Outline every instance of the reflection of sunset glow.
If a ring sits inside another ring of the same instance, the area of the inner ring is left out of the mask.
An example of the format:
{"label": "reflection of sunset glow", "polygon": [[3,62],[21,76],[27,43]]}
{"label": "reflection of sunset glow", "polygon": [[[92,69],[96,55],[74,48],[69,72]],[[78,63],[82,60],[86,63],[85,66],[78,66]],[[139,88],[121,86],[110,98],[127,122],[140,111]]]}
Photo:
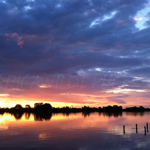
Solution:
{"label": "reflection of sunset glow", "polygon": [[[15,122],[16,120],[14,116],[8,113],[4,113],[3,115],[0,115],[0,123],[11,122]],[[26,115],[28,114],[24,113],[20,120],[19,121],[25,122],[23,121],[27,122],[30,121],[34,121],[34,117],[33,114],[30,114],[30,117],[27,119]]]}
{"label": "reflection of sunset glow", "polygon": [[[135,102],[132,100],[136,99],[136,107],[141,105],[145,107],[148,107],[145,105],[149,105],[149,98],[147,97],[146,96],[143,103],[142,93],[147,94],[148,94],[148,91],[147,90],[135,89],[120,89],[123,87],[118,87],[120,88],[116,88],[113,90],[108,90],[102,93],[98,94],[91,94],[67,93],[63,93],[63,92],[57,95],[57,97],[49,97],[46,99],[44,98],[45,94],[44,96],[45,93],[40,93],[40,92],[35,95],[29,94],[27,92],[27,96],[26,97],[22,96],[21,98],[16,96],[12,97],[9,96],[9,97],[0,98],[0,107],[6,107],[10,108],[15,106],[17,104],[21,104],[23,108],[24,107],[28,104],[32,107],[34,107],[34,104],[43,102],[44,103],[49,103],[53,106],[51,107],[60,107],[58,108],[69,106],[67,107],[71,107],[82,108],[83,106],[96,107],[101,107],[111,105],[121,105],[124,107],[123,108],[135,105]],[[121,100],[125,102],[123,103],[119,103],[121,102],[116,100],[117,97],[121,97]],[[131,95],[127,97],[123,97],[127,95]],[[44,89],[41,91],[46,90],[48,89]],[[116,101],[112,101],[115,99]],[[52,94],[51,94],[52,96],[54,95]]]}
{"label": "reflection of sunset glow", "polygon": [[7,121],[15,121],[15,118],[11,115],[12,114],[6,113],[5,114],[1,116],[0,114],[0,123]]}
{"label": "reflection of sunset glow", "polygon": [[[6,138],[2,137],[7,137],[9,145],[10,146],[19,141],[23,148],[25,143],[31,143],[31,145],[27,145],[27,149],[33,146],[37,146],[42,145],[42,146],[53,145],[59,146],[65,142],[66,146],[68,143],[72,146],[75,143],[79,143],[85,140],[86,146],[93,138],[94,144],[97,140],[99,146],[99,141],[109,143],[118,142],[119,138],[123,143],[123,140],[127,140],[127,142],[135,136],[137,138],[140,136],[144,137],[144,132],[143,127],[149,118],[150,113],[141,114],[131,113],[126,113],[115,115],[117,114],[96,113],[92,113],[88,114],[80,113],[64,114],[59,113],[53,114],[51,119],[46,121],[34,121],[34,117],[32,114],[26,118],[24,114],[20,120],[14,120],[14,117],[9,114],[4,114],[1,118],[3,117],[4,122],[0,122],[1,140],[1,144],[5,143]],[[136,122],[138,125],[138,136],[136,133],[135,126]],[[125,135],[123,132],[123,125],[127,126]],[[148,133],[146,138],[149,137]],[[140,146],[139,142],[136,143]],[[108,142],[109,138],[111,142]]]}
{"label": "reflection of sunset glow", "polygon": [[58,114],[53,114],[52,116],[52,120],[69,120],[78,118],[82,118],[84,116],[79,115],[78,113],[76,114],[72,114],[74,113],[70,114],[67,116],[68,115]]}
{"label": "reflection of sunset glow", "polygon": [[8,128],[8,126],[4,124],[5,125],[1,124],[3,125],[0,124],[0,130],[7,130]]}
{"label": "reflection of sunset glow", "polygon": [[[107,130],[107,133],[112,133],[117,135],[121,135],[125,136],[122,133],[122,126],[126,124],[126,132],[127,134],[131,134],[135,133],[135,124],[138,124],[138,129],[139,133],[144,131],[143,130],[143,126],[146,124],[145,120],[148,120],[149,114],[149,113],[146,114],[141,117],[140,114],[130,113],[125,113],[124,112],[122,116],[114,117],[113,115],[109,117],[107,114],[103,113],[99,114],[100,113],[92,113],[86,116],[86,117],[81,113],[73,113],[68,115],[64,114],[53,114],[51,120],[47,121],[34,121],[34,115],[32,114],[31,113],[29,118],[24,114],[21,119],[16,121],[16,120],[13,115],[5,113],[4,115],[0,116],[0,130],[9,130],[9,127],[12,126],[16,127],[18,126],[24,128],[29,128],[33,130],[40,130],[41,128],[41,122],[43,127],[43,129],[60,128],[58,129],[65,130],[84,129],[95,128],[99,128],[105,130],[105,133]],[[44,132],[42,132],[38,134],[38,138],[42,140],[46,139],[46,138],[51,136],[53,135],[48,135]],[[16,132],[14,131],[13,135]]]}
{"label": "reflection of sunset glow", "polygon": [[39,139],[42,140],[46,139],[47,137],[46,133],[42,133],[40,134],[39,135]]}
{"label": "reflection of sunset glow", "polygon": [[23,117],[22,115],[21,121],[34,121],[34,115],[32,114],[31,113],[29,117],[28,113],[24,113]]}

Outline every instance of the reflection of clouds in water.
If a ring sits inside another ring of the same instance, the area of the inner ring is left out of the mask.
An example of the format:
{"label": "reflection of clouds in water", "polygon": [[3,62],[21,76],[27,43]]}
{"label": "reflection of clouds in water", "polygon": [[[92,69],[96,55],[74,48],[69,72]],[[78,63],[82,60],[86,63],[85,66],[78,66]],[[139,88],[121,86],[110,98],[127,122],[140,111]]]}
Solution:
{"label": "reflection of clouds in water", "polygon": [[150,145],[150,138],[149,140],[146,136],[146,139],[144,141],[141,139],[139,139],[141,140],[136,142],[137,148],[145,148],[149,149]]}
{"label": "reflection of clouds in water", "polygon": [[6,114],[8,113],[5,114],[1,116],[0,117],[0,123],[8,121],[10,121],[12,118],[11,114]]}
{"label": "reflection of clouds in water", "polygon": [[88,150],[85,148],[79,148],[79,150]]}
{"label": "reflection of clouds in water", "polygon": [[148,140],[147,142],[138,142],[137,144],[137,148],[142,148],[146,147],[146,143],[148,142],[149,144]]}
{"label": "reflection of clouds in water", "polygon": [[[120,135],[124,137],[125,138],[131,138],[132,135],[136,134],[136,130],[135,126],[133,125],[131,125],[125,126],[125,134],[123,134],[123,125],[117,125],[107,128],[107,132],[110,133],[112,133],[116,135]],[[142,135],[143,134],[144,136],[144,127],[140,126],[138,128],[138,133],[137,134],[141,134]]]}
{"label": "reflection of clouds in water", "polygon": [[[118,125],[108,128],[107,129],[108,133],[112,133],[118,135],[122,135],[124,136],[122,137],[129,138],[130,138],[130,135],[136,133],[136,129],[132,128],[132,126],[125,126],[125,133],[127,134],[123,135],[123,127],[124,126],[119,126]],[[143,132],[141,133],[144,133],[144,129]]]}
{"label": "reflection of clouds in water", "polygon": [[45,140],[47,138],[47,134],[46,133],[42,133],[40,134],[39,135],[39,140]]}
{"label": "reflection of clouds in water", "polygon": [[10,131],[10,135],[19,135],[23,134],[23,132],[19,132],[21,131],[17,132],[19,131],[12,131],[11,133]]}
{"label": "reflection of clouds in water", "polygon": [[131,135],[127,134],[125,134],[121,136],[124,138],[129,139],[131,138]]}
{"label": "reflection of clouds in water", "polygon": [[6,124],[2,124],[1,126],[0,124],[0,130],[8,130],[8,126]]}
{"label": "reflection of clouds in water", "polygon": [[0,130],[8,130],[8,126],[9,128],[8,123],[10,119],[11,121],[11,115],[7,114],[3,114],[5,115],[0,115]]}
{"label": "reflection of clouds in water", "polygon": [[[143,126],[145,125],[145,120],[148,120],[150,114],[145,113],[142,117],[138,114],[135,116],[131,114],[126,115],[124,112],[122,116],[115,117],[112,115],[111,117],[103,114],[102,112],[101,114],[95,113],[91,113],[88,117],[84,117],[81,113],[77,114],[71,114],[67,116],[63,114],[53,114],[52,120],[48,121],[38,122],[34,121],[34,116],[31,114],[30,118],[26,120],[25,114],[18,122],[15,119],[13,115],[12,117],[14,121],[7,119],[7,124],[3,124],[0,121],[0,126],[10,125],[7,131],[3,131],[2,136],[0,136],[1,143],[0,150],[4,144],[9,142],[10,145],[17,145],[18,140],[20,141],[19,144],[23,147],[29,148],[37,146],[38,149],[44,143],[48,147],[54,146],[54,150],[58,145],[64,145],[64,149],[93,150],[93,149],[97,150],[102,149],[133,149],[144,148],[148,150],[150,146],[150,133],[148,133],[146,137],[144,134],[144,130]],[[135,124],[139,119],[141,123],[138,123],[139,131],[136,135]],[[2,138],[9,133],[10,140],[6,141]],[[126,125],[126,135],[123,134],[123,125]],[[30,143],[32,141],[36,142],[32,145],[26,145],[26,143]],[[8,116],[3,118],[8,118]]]}

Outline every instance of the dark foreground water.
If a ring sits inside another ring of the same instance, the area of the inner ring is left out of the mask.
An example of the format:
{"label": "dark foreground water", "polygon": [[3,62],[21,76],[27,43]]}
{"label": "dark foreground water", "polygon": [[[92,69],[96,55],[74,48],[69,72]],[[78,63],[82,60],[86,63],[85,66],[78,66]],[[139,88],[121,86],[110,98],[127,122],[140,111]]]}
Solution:
{"label": "dark foreground water", "polygon": [[[79,113],[77,114],[64,115],[62,114],[53,114],[50,120],[44,121],[38,121],[42,119],[37,118],[33,115],[26,114],[22,116],[22,118],[18,120],[12,115],[8,114],[0,115],[0,150],[14,149],[17,150],[27,149],[36,150],[40,149],[43,150],[47,149],[50,150],[125,150],[150,149],[150,130],[145,137],[144,127],[148,121],[150,126],[150,113],[143,113],[145,114],[137,113],[124,113],[118,116],[116,115],[110,115],[102,113],[92,113],[89,115]],[[126,125],[126,134],[123,133],[123,125]],[[138,133],[136,133],[135,124],[138,124]]]}

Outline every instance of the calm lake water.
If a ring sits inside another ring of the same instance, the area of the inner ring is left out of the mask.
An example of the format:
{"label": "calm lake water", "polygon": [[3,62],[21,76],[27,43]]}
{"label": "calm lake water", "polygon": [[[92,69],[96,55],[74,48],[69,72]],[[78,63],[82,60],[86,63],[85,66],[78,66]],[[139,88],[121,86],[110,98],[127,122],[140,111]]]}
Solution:
{"label": "calm lake water", "polygon": [[[0,150],[15,149],[15,150],[30,149],[39,149],[43,150],[47,149],[52,150],[127,150],[134,149],[132,150],[143,149],[150,150],[150,129],[145,137],[144,131],[144,127],[148,121],[150,126],[150,113],[125,113],[118,115],[109,115],[102,113],[92,113],[89,115],[84,115],[80,113],[66,115],[62,114],[53,114],[50,120],[45,120],[41,121],[32,114],[24,114],[21,119],[17,120],[13,115],[9,114],[0,115]],[[123,133],[123,125],[126,125],[126,134]],[[138,133],[136,133],[135,124],[138,123]]]}

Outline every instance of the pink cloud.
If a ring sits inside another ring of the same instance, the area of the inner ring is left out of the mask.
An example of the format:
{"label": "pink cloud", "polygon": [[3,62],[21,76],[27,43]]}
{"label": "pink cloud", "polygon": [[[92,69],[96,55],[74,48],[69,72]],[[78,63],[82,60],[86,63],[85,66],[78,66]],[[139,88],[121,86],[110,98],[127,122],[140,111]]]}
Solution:
{"label": "pink cloud", "polygon": [[7,37],[11,37],[11,35],[7,33],[3,36]]}
{"label": "pink cloud", "polygon": [[17,38],[18,40],[19,35],[16,33],[12,33],[11,38]]}
{"label": "pink cloud", "polygon": [[24,41],[20,41],[19,40],[18,45],[22,47],[22,46],[24,43]]}
{"label": "pink cloud", "polygon": [[7,32],[4,36],[8,39],[6,40],[9,40],[9,38],[14,39],[18,40],[17,41],[18,46],[21,46],[21,49],[24,43],[23,39],[22,41],[23,37],[21,36],[20,36],[16,33],[8,34]]}

